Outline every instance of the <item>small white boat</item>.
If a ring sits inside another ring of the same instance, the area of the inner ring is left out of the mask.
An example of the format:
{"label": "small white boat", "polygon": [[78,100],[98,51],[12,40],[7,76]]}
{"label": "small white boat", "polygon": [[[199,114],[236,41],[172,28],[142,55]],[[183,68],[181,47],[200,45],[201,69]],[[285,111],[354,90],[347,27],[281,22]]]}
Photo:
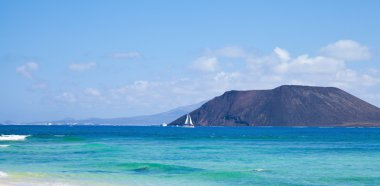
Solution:
{"label": "small white boat", "polygon": [[190,128],[194,128],[194,124],[193,123],[190,115],[188,113],[184,124],[182,127]]}
{"label": "small white boat", "polygon": [[169,125],[166,123],[162,123],[161,126],[163,127],[167,127]]}

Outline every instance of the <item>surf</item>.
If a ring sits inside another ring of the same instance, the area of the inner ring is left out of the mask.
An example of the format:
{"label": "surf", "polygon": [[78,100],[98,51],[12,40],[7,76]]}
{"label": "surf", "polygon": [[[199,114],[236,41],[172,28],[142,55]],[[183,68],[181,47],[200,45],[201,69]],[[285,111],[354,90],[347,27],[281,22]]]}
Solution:
{"label": "surf", "polygon": [[3,178],[8,177],[8,174],[4,172],[0,171],[0,178]]}
{"label": "surf", "polygon": [[31,135],[1,135],[0,137],[0,141],[22,141],[27,140],[25,139]]}

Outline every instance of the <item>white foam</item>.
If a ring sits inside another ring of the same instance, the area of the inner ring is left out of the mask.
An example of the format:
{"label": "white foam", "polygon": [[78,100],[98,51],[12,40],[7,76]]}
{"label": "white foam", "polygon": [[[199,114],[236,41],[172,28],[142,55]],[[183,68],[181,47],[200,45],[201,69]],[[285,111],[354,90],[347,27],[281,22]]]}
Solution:
{"label": "white foam", "polygon": [[264,169],[258,168],[253,170],[256,172],[262,172],[267,170]]}
{"label": "white foam", "polygon": [[0,178],[3,178],[8,177],[8,174],[4,172],[0,171]]}
{"label": "white foam", "polygon": [[0,141],[22,141],[26,139],[26,138],[30,136],[31,135],[1,135],[0,137]]}
{"label": "white foam", "polygon": [[9,145],[0,145],[0,148],[4,148],[9,147]]}

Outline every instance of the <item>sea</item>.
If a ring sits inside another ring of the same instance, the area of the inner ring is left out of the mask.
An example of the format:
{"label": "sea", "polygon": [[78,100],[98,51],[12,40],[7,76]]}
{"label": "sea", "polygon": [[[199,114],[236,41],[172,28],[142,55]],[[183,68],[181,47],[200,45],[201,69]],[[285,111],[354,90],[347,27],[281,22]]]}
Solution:
{"label": "sea", "polygon": [[53,126],[0,125],[0,186],[32,186],[36,185],[69,186],[113,186],[166,185],[180,186],[245,185],[313,185],[317,186],[330,185],[354,186],[361,185],[380,185],[380,128],[340,128],[296,127],[198,127],[192,128],[168,127],[96,126]]}

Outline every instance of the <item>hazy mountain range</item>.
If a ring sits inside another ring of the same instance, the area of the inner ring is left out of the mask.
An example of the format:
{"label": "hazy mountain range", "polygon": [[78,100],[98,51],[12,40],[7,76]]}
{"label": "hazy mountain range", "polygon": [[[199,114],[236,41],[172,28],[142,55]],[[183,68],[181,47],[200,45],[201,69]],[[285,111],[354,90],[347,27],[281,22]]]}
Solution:
{"label": "hazy mountain range", "polygon": [[167,123],[171,122],[177,118],[194,110],[200,107],[204,102],[201,102],[196,104],[185,106],[180,107],[161,113],[154,114],[150,115],[135,116],[131,117],[109,118],[91,118],[79,120],[74,119],[70,118],[60,120],[52,121],[34,122],[29,124],[51,124],[58,125],[56,124],[66,125],[68,124],[73,125],[77,124],[86,125],[131,125],[140,126],[155,125],[159,125],[163,123]]}

